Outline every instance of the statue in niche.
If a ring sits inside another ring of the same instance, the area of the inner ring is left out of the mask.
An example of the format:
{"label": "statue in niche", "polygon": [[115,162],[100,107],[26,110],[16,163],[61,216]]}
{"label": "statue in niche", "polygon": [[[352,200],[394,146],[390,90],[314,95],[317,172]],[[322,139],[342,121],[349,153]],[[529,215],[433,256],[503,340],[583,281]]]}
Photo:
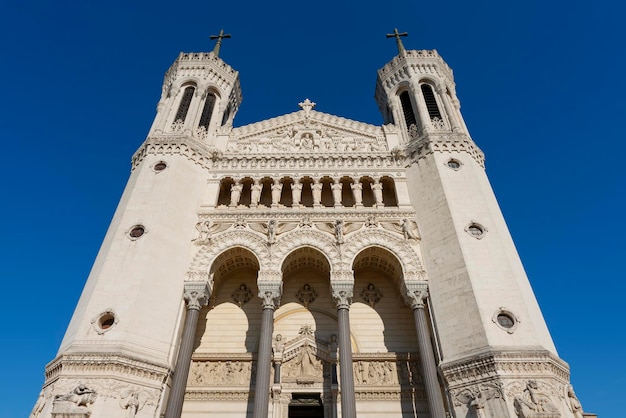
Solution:
{"label": "statue in niche", "polygon": [[312,190],[312,194],[314,205],[315,206],[320,206],[321,204],[322,190],[323,186],[320,182],[316,180],[311,186]]}
{"label": "statue in niche", "polygon": [[280,200],[283,184],[278,181],[277,179],[271,187],[272,205],[273,206],[278,206]]}
{"label": "statue in niche", "polygon": [[515,396],[514,403],[515,410],[519,418],[530,418],[534,417],[539,413],[555,414],[551,416],[560,416],[558,409],[549,396],[542,392],[539,388],[537,381],[533,380],[529,380],[522,394]]}
{"label": "statue in niche", "polygon": [[383,185],[377,180],[375,180],[375,181],[371,186],[375,199],[376,205],[379,206],[383,205]]}
{"label": "statue in niche", "polygon": [[351,189],[352,189],[355,202],[355,206],[360,207],[358,206],[362,206],[362,188],[363,188],[362,184],[358,181],[356,181],[356,182],[350,185]]}
{"label": "statue in niche", "polygon": [[299,301],[304,304],[305,308],[316,299],[317,295],[316,291],[307,283],[303,285],[303,288],[299,289],[296,295]]}
{"label": "statue in niche", "polygon": [[239,182],[232,184],[230,189],[231,193],[231,198],[230,205],[231,207],[235,207],[238,205],[243,187]]}
{"label": "statue in niche", "polygon": [[252,292],[247,288],[245,284],[241,284],[240,286],[232,295],[233,300],[237,303],[240,308],[246,303],[249,301],[252,295]]}
{"label": "statue in niche", "polygon": [[96,392],[92,389],[88,388],[86,385],[81,383],[72,390],[69,394],[61,395],[57,395],[54,402],[62,401],[71,402],[78,406],[83,406],[88,407],[95,402],[97,396]]}
{"label": "statue in niche", "polygon": [[255,180],[254,184],[251,187],[251,206],[254,207],[258,206],[260,199],[262,189],[262,185],[260,185],[258,180]]}
{"label": "statue in niche", "polygon": [[364,300],[372,307],[380,300],[383,295],[374,285],[375,284],[370,283],[362,290],[361,295]]}
{"label": "statue in niche", "polygon": [[567,386],[567,403],[569,408],[573,414],[574,418],[582,418],[584,417],[583,413],[583,409],[581,404],[575,393],[572,385]]}
{"label": "statue in niche", "polygon": [[293,206],[297,208],[300,204],[301,196],[303,185],[297,181],[296,182],[292,184],[291,188],[292,192],[292,198]]}

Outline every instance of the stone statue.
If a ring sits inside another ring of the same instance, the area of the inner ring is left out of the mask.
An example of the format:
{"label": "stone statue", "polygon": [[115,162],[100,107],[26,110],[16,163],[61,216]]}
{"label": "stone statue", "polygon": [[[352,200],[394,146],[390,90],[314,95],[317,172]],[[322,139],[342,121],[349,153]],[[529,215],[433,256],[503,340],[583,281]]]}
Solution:
{"label": "stone statue", "polygon": [[251,187],[251,201],[250,206],[254,207],[258,206],[260,199],[262,189],[262,185],[260,185],[258,181],[257,179]]}
{"label": "stone statue", "polygon": [[274,243],[276,238],[277,226],[277,221],[274,219],[269,220],[267,227],[268,239],[269,244],[270,243]]}
{"label": "stone statue", "polygon": [[344,238],[343,234],[344,230],[344,221],[342,220],[336,220],[335,225],[335,231],[336,239],[338,243],[342,243],[344,242]]}
{"label": "stone statue", "polygon": [[362,184],[358,181],[350,185],[353,192],[353,195],[355,200],[355,204],[357,207],[362,206]]}
{"label": "stone statue", "polygon": [[196,229],[198,232],[198,236],[194,240],[197,244],[209,242],[211,233],[212,222],[210,220],[207,220],[196,223]]}
{"label": "stone statue", "polygon": [[382,206],[383,204],[383,187],[381,183],[377,180],[371,185],[371,186],[375,199],[376,205],[378,206]]}
{"label": "stone statue", "polygon": [[278,181],[273,182],[275,183],[271,186],[272,206],[278,206],[280,200],[283,184]]}
{"label": "stone statue", "polygon": [[305,308],[308,308],[308,305],[316,299],[317,295],[317,294],[314,289],[313,290],[307,282],[299,291],[298,291],[296,295],[300,302],[304,304]]}
{"label": "stone statue", "polygon": [[342,195],[342,191],[343,185],[338,181],[334,182],[331,187],[334,201],[334,206],[341,206]]}
{"label": "stone statue", "polygon": [[245,284],[241,284],[239,288],[231,295],[233,299],[238,305],[240,307],[241,307],[251,299],[252,293],[247,287]]}
{"label": "stone statue", "polygon": [[300,204],[301,197],[301,193],[303,186],[300,182],[296,182],[291,186],[292,194],[292,203],[294,207],[298,207]]}
{"label": "stone statue", "polygon": [[84,384],[81,383],[72,390],[69,394],[61,395],[57,395],[55,398],[55,403],[59,401],[73,402],[77,406],[83,406],[87,407],[95,402],[97,395],[95,391],[89,388]]}
{"label": "stone statue", "polygon": [[572,385],[569,385],[567,389],[567,403],[569,408],[572,412],[575,418],[584,418],[582,406],[575,393]]}
{"label": "stone statue", "polygon": [[231,198],[230,205],[231,207],[235,207],[238,205],[243,187],[240,183],[237,182],[232,185],[231,186]]}
{"label": "stone statue", "polygon": [[405,218],[400,223],[404,237],[405,240],[419,240],[419,238],[415,230],[416,228],[415,224],[409,220]]}
{"label": "stone statue", "polygon": [[306,340],[298,355],[295,362],[296,365],[299,366],[299,376],[314,376],[318,374],[322,367],[319,363],[307,341]]}
{"label": "stone statue", "polygon": [[372,307],[381,299],[382,294],[371,282],[361,293],[361,295],[366,302]]}
{"label": "stone statue", "polygon": [[312,184],[312,194],[314,206],[320,206],[321,204],[322,191],[323,185],[317,181],[316,182]]}
{"label": "stone statue", "polygon": [[539,413],[550,413],[558,416],[560,415],[558,409],[549,396],[541,391],[537,382],[533,380],[530,380],[522,394],[515,396],[514,401],[515,410],[519,418],[528,418],[535,417]]}

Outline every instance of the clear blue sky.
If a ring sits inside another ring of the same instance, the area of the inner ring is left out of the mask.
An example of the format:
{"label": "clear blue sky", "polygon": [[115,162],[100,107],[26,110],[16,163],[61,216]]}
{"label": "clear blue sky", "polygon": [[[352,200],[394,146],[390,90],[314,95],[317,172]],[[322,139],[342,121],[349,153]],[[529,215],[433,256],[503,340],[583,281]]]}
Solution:
{"label": "clear blue sky", "polygon": [[44,365],[54,357],[126,181],[132,153],[141,145],[154,116],[163,76],[179,52],[211,51],[213,45],[207,37],[223,28],[234,37],[224,41],[221,57],[240,72],[244,100],[234,123],[238,126],[298,110],[297,103],[307,97],[317,103],[316,110],[375,124],[383,123],[373,97],[377,70],[396,54],[395,43],[384,36],[396,27],[411,34],[405,41],[406,49],[437,49],[454,70],[463,113],[473,138],[486,154],[487,170],[561,357],[571,365],[572,381],[585,409],[606,418],[624,416],[622,390],[626,386],[625,335],[621,325],[626,253],[621,222],[624,216],[626,175],[620,161],[626,150],[623,128],[626,104],[623,5],[617,2],[484,1],[392,2],[292,1],[81,1],[7,0],[0,14],[1,55],[0,132],[3,149],[0,165],[1,215],[0,302],[6,316],[1,325],[3,376],[0,380],[0,418],[27,416],[43,383]]}

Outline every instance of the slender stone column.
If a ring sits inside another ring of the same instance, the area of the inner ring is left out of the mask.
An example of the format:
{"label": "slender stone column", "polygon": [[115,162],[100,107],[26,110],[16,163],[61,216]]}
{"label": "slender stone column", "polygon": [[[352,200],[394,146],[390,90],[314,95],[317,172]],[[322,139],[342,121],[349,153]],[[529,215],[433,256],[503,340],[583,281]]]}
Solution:
{"label": "slender stone column", "polygon": [[259,296],[262,301],[261,332],[259,344],[257,364],[257,369],[253,418],[267,418],[268,414],[270,391],[270,381],[272,361],[273,314],[279,303],[282,287],[281,281],[263,282],[259,281],[258,285],[259,289]]}
{"label": "slender stone column", "polygon": [[420,133],[428,132],[431,128],[431,122],[427,107],[422,92],[420,84],[413,80],[410,84],[410,88],[413,94],[415,101],[417,116],[420,122],[421,127],[419,127]]}
{"label": "slender stone column", "polygon": [[418,345],[422,368],[425,387],[429,405],[430,414],[432,418],[446,418],[443,400],[439,383],[437,376],[437,368],[431,342],[429,325],[424,311],[425,301],[428,295],[427,284],[426,282],[406,284],[408,288],[406,294],[408,302],[413,310],[418,340]]}
{"label": "slender stone column", "polygon": [[208,283],[204,282],[186,282],[184,288],[184,298],[187,305],[187,311],[175,369],[172,381],[172,386],[165,415],[165,418],[179,418],[181,415],[185,391],[187,383],[193,349],[193,346],[200,309],[207,304],[211,293]]}
{"label": "slender stone column", "polygon": [[446,93],[445,87],[442,88],[441,86],[437,85],[436,90],[440,97],[442,103],[443,103],[446,114],[447,112],[449,122],[450,122],[452,132],[458,132],[460,129],[454,108],[450,102],[448,97]]}
{"label": "slender stone column", "polygon": [[[341,408],[341,414],[342,418],[356,418],[356,408],[354,382],[354,378],[350,334],[349,311],[350,305],[352,301],[354,280],[343,280],[337,281],[331,280],[332,296],[337,305],[338,319],[339,348]],[[352,276],[352,272],[346,272],[346,274]]]}

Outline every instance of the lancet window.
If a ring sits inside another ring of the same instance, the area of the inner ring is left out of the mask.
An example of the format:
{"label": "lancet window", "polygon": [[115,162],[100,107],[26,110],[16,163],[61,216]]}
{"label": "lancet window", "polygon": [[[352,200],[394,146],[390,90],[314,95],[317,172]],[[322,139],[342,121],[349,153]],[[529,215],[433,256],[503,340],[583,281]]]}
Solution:
{"label": "lancet window", "polygon": [[183,92],[180,104],[175,117],[175,122],[181,123],[185,121],[188,112],[190,107],[191,103],[195,90],[195,86],[187,86]]}
{"label": "lancet window", "polygon": [[207,95],[204,106],[199,123],[199,127],[202,127],[208,130],[211,119],[216,101],[216,97],[214,93],[209,92]]}
{"label": "lancet window", "polygon": [[432,120],[437,119],[442,119],[441,115],[432,87],[428,84],[421,84],[421,88],[430,119]]}
{"label": "lancet window", "polygon": [[400,94],[400,98],[402,109],[404,116],[407,129],[409,129],[413,125],[417,126],[416,116],[412,105],[409,93],[405,91]]}

